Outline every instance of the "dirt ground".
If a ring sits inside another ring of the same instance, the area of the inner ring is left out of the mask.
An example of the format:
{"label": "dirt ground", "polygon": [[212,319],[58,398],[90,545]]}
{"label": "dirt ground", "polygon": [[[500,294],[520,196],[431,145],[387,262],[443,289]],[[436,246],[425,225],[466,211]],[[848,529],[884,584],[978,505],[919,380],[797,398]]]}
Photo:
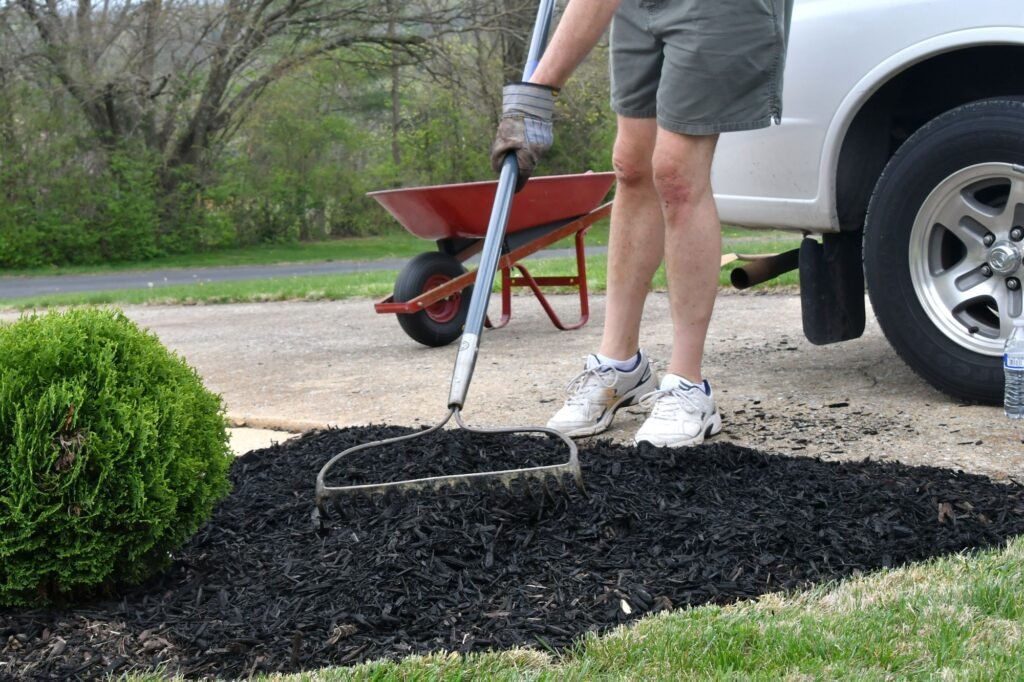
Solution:
{"label": "dirt ground", "polygon": [[[999,407],[960,404],[929,387],[904,365],[887,343],[869,313],[868,329],[861,339],[823,347],[813,346],[802,337],[798,295],[725,292],[719,297],[706,348],[705,373],[715,388],[725,428],[716,438],[770,452],[825,458],[882,459],[968,470],[1000,479],[1024,479],[1024,425],[1007,420]],[[210,389],[223,395],[232,421],[238,426],[294,432],[318,427],[375,424],[410,425],[431,424],[444,416],[456,347],[425,348],[405,336],[393,316],[375,314],[371,300],[339,302],[299,302],[197,306],[137,306],[124,309],[131,318],[154,333],[196,368]],[[542,425],[563,400],[564,385],[580,370],[585,354],[597,349],[603,321],[603,298],[591,297],[591,321],[579,331],[556,331],[532,296],[515,297],[512,320],[504,329],[486,332],[463,416],[475,425]],[[669,324],[666,295],[654,293],[647,304],[642,342],[660,372],[668,358]],[[628,443],[645,414],[638,407],[621,412],[605,437]],[[554,297],[555,308],[568,320],[579,313],[575,296]],[[287,437],[288,433],[263,432],[260,438]],[[0,319],[14,319],[14,313],[0,313]]]}

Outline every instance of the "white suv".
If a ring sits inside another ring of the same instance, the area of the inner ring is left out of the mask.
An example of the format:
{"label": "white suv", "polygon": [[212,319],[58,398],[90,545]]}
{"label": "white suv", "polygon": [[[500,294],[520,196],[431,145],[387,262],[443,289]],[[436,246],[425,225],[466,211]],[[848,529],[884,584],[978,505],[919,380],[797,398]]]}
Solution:
{"label": "white suv", "polygon": [[892,346],[919,375],[949,395],[973,401],[1000,402],[1003,388],[1000,355],[1013,318],[1024,312],[1024,4],[1021,0],[796,0],[786,69],[782,126],[722,136],[712,179],[723,223],[798,230],[821,239],[804,239],[798,258],[780,259],[775,273],[799,262],[804,333],[813,343],[829,343],[859,337],[864,329],[865,283],[877,320]]}

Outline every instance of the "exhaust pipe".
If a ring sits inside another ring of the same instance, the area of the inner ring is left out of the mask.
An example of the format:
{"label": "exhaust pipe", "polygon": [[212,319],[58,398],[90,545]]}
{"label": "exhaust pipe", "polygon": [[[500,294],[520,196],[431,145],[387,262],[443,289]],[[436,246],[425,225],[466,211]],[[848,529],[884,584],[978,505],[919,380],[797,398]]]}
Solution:
{"label": "exhaust pipe", "polygon": [[737,260],[745,261],[745,264],[732,270],[730,274],[731,283],[737,289],[745,289],[767,281],[799,267],[799,248],[779,254],[766,256],[750,256],[736,255]]}

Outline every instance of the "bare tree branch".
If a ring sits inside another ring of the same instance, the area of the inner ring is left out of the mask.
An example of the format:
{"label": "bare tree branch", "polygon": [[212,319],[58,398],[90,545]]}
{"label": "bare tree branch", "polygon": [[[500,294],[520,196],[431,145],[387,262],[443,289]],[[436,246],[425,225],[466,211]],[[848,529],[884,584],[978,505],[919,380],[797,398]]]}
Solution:
{"label": "bare tree branch", "polygon": [[[40,83],[53,77],[73,99],[101,143],[111,148],[130,140],[139,140],[164,157],[168,167],[198,163],[212,143],[235,130],[270,84],[319,57],[363,45],[395,46],[407,50],[428,44],[430,37],[461,29],[464,7],[456,0],[420,0],[403,4],[390,35],[380,17],[380,3],[363,0],[144,0],[103,1],[77,0],[72,6],[57,0],[8,0],[21,10],[36,35],[23,56],[36,66]],[[380,53],[381,63],[391,63],[387,52]]]}

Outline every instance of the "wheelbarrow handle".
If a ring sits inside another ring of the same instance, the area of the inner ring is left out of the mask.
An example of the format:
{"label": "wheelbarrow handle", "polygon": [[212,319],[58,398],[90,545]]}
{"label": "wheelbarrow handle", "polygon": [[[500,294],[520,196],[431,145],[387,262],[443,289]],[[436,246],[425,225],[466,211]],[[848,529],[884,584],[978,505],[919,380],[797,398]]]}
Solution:
{"label": "wheelbarrow handle", "polygon": [[[448,403],[449,408],[460,409],[464,406],[479,350],[480,336],[482,332],[489,300],[506,231],[518,174],[518,166],[513,152],[505,156],[500,173],[494,202],[488,224],[464,330],[461,338],[452,378]],[[554,12],[554,0],[541,0],[534,25],[523,73],[523,81],[529,81],[544,51]]]}

